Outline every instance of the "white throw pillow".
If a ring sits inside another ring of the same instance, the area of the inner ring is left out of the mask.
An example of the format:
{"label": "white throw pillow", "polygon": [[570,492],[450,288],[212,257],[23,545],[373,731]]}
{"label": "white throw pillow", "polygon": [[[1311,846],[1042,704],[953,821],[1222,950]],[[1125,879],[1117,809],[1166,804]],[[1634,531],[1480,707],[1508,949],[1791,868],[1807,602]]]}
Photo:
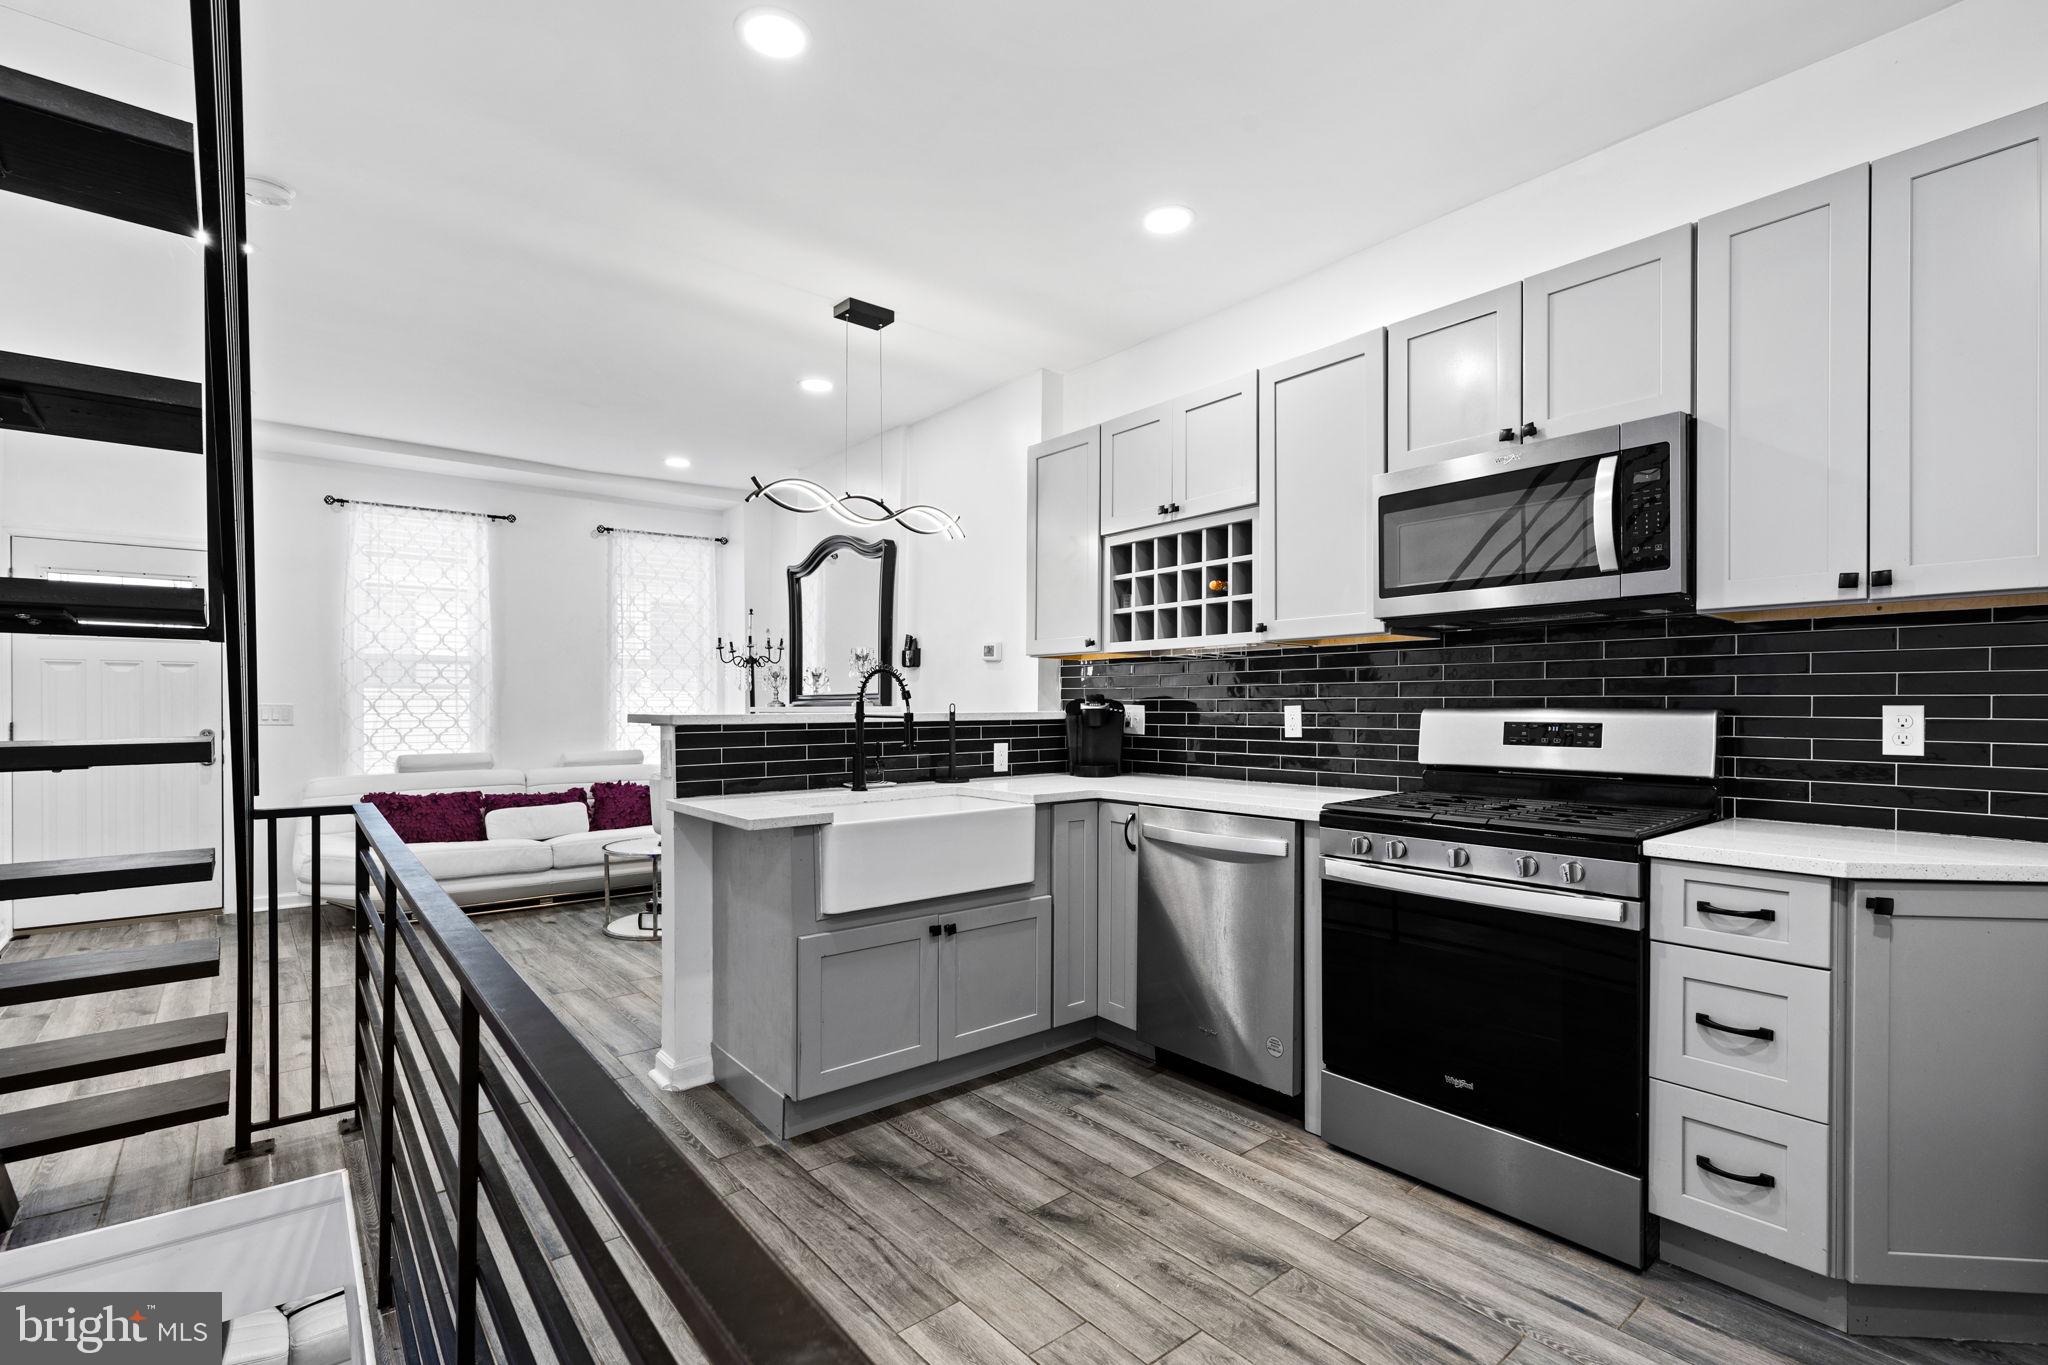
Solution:
{"label": "white throw pillow", "polygon": [[288,1313],[289,1347],[289,1365],[348,1365],[352,1349],[348,1323],[346,1298],[341,1291]]}
{"label": "white throw pillow", "polygon": [[484,818],[487,836],[490,840],[520,839],[525,840],[545,840],[566,835],[585,833],[589,830],[589,809],[582,801],[569,801],[554,804],[513,807],[487,811]]}
{"label": "white throw pillow", "polygon": [[290,1340],[286,1318],[275,1308],[266,1308],[237,1317],[228,1323],[222,1365],[285,1365],[289,1354]]}
{"label": "white throw pillow", "polygon": [[395,772],[402,773],[481,770],[492,768],[493,756],[488,753],[438,753],[434,754],[409,754],[397,756],[394,763]]}
{"label": "white throw pillow", "polygon": [[569,767],[626,765],[642,765],[645,761],[643,750],[634,749],[565,752],[562,756],[560,766]]}

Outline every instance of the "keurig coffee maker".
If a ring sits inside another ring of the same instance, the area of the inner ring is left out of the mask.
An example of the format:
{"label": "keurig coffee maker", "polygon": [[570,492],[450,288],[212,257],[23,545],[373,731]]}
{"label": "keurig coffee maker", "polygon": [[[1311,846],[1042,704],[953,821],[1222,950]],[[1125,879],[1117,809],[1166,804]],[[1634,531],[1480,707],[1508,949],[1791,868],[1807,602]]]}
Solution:
{"label": "keurig coffee maker", "polygon": [[1070,699],[1065,704],[1070,773],[1080,777],[1112,777],[1119,774],[1124,736],[1124,704],[1094,693],[1081,699]]}

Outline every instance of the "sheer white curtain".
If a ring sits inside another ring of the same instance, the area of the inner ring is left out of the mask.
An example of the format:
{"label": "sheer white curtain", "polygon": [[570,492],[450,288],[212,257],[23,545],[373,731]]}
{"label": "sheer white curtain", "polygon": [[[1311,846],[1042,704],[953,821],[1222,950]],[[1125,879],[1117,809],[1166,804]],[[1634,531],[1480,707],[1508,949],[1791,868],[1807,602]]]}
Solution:
{"label": "sheer white curtain", "polygon": [[617,747],[638,747],[651,758],[660,750],[655,728],[628,722],[627,715],[638,712],[699,713],[714,711],[718,703],[718,663],[716,653],[718,590],[718,545],[708,540],[617,530],[608,533],[610,564],[610,684],[613,739]]}
{"label": "sheer white curtain", "polygon": [[491,522],[479,516],[354,504],[347,506],[348,530],[343,689],[347,757],[351,772],[387,772],[402,753],[489,751],[492,737],[492,690],[490,576]]}

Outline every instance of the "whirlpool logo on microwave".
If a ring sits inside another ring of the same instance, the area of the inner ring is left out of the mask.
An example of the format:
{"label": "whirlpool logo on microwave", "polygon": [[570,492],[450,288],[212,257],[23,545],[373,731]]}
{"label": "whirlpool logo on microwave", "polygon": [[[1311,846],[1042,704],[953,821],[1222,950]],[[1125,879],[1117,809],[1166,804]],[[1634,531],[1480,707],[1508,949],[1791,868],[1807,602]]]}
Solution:
{"label": "whirlpool logo on microwave", "polygon": [[222,1296],[218,1293],[146,1293],[101,1296],[59,1292],[0,1292],[0,1359],[11,1365],[75,1365],[83,1359],[98,1365],[217,1365],[222,1355]]}

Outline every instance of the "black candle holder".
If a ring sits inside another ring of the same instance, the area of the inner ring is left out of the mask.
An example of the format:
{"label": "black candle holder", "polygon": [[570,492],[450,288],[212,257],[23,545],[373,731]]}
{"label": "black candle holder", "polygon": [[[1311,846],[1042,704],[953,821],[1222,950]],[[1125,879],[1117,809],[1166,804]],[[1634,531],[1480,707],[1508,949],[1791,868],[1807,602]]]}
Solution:
{"label": "black candle holder", "polygon": [[737,641],[727,643],[721,636],[717,641],[718,656],[721,662],[744,670],[747,674],[746,707],[750,712],[756,705],[756,672],[760,667],[777,665],[783,661],[787,642],[786,638],[780,643],[765,641],[761,650],[757,653],[752,626],[754,611],[750,608],[748,612],[748,631],[743,651]]}

